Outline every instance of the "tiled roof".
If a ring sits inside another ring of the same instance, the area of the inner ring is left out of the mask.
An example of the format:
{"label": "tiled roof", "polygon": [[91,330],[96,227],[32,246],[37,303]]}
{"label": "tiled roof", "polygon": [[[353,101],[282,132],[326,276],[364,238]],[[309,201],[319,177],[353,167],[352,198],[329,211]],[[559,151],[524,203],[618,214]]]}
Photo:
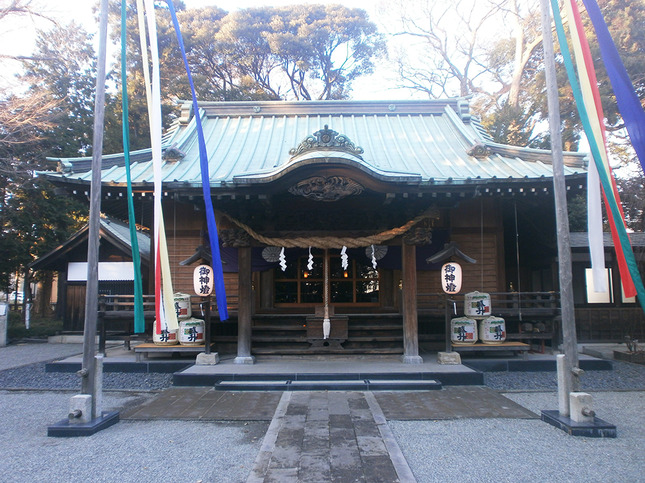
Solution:
{"label": "tiled roof", "polygon": [[[84,227],[74,234],[62,244],[48,253],[42,256],[30,264],[30,268],[37,269],[50,269],[52,264],[56,263],[58,259],[77,247],[82,243],[86,241],[89,231],[89,225],[85,225]],[[118,246],[125,252],[131,252],[131,247],[130,234],[128,225],[109,217],[101,217],[100,222],[100,233],[110,242]],[[150,240],[149,235],[137,229],[137,241],[141,260],[147,262],[150,260]]]}
{"label": "tiled roof", "polygon": [[[587,232],[570,232],[570,240],[572,248],[587,248],[589,245]],[[645,233],[641,232],[633,232],[628,234],[629,236],[632,247],[645,247]],[[611,233],[605,232],[603,234],[603,242],[605,247],[613,247],[614,245]]]}

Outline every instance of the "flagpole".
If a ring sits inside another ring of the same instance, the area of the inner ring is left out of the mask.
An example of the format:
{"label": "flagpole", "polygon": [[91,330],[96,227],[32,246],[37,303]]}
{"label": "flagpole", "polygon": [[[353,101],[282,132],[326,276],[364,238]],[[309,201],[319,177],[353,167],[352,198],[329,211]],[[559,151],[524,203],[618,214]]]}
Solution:
{"label": "flagpole", "polygon": [[[102,0],[100,14],[99,47],[94,111],[92,175],[90,193],[90,206],[88,240],[88,265],[85,306],[83,363],[81,372],[82,380],[82,393],[91,395],[95,393],[95,364],[98,300],[98,263],[99,241],[101,198],[101,175],[103,131],[105,104],[106,50],[107,36],[107,0]],[[97,408],[94,396],[92,402],[92,417],[96,419],[96,412]]]}
{"label": "flagpole", "polygon": [[[568,391],[579,391],[578,377],[581,372],[578,366],[578,358],[573,297],[571,249],[566,196],[566,185],[564,177],[564,165],[562,147],[557,80],[556,76],[549,0],[541,0],[541,17],[543,37],[544,60],[551,141],[553,176],[559,268],[559,277],[561,308],[563,347],[565,359],[564,384]],[[568,396],[566,409],[560,411],[562,415],[569,416]]]}
{"label": "flagpole", "polygon": [[100,0],[99,42],[94,110],[92,172],[90,188],[90,210],[88,227],[87,278],[86,288],[82,367],[78,374],[82,378],[80,394],[72,396],[69,403],[69,410],[67,418],[47,427],[47,437],[66,437],[89,436],[117,423],[119,419],[119,411],[102,412],[103,360],[103,355],[96,355],[96,343],[98,312],[98,263],[101,201],[101,177],[103,134],[104,126],[108,12],[108,0]]}

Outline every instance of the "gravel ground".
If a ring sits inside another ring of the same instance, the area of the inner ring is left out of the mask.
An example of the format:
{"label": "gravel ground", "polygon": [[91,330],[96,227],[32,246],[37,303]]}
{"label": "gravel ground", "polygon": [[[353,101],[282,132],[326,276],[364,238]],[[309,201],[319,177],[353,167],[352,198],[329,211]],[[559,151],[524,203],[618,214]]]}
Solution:
{"label": "gravel ground", "polygon": [[[586,371],[581,377],[581,390],[588,391],[621,390],[645,390],[645,366],[617,361],[613,361],[613,370],[603,371]],[[502,391],[523,390],[557,390],[557,380],[556,371],[551,372],[488,372],[484,374],[485,384],[493,389]]]}
{"label": "gravel ground", "polygon": [[[81,381],[75,373],[45,373],[45,362],[38,363],[7,370],[0,371],[0,389],[50,389],[65,390],[80,389]],[[172,386],[172,374],[166,373],[134,373],[104,372],[103,377],[103,389],[154,390],[160,390]]]}
{"label": "gravel ground", "polygon": [[[645,453],[642,448],[645,437],[645,425],[642,411],[645,406],[645,393],[638,391],[592,393],[595,409],[600,417],[617,426],[618,438],[589,438],[568,436],[565,432],[539,420],[474,419],[442,421],[387,421],[418,482],[587,482],[645,482]],[[542,409],[557,409],[557,397],[555,393],[532,392],[504,394],[509,398],[536,412]]]}
{"label": "gravel ground", "polygon": [[[0,389],[76,389],[80,387],[79,377],[72,373],[45,373],[45,362],[38,362],[34,364],[23,365],[0,371]],[[609,371],[586,371],[581,378],[581,390],[590,391],[617,390],[645,390],[645,366],[623,362],[613,361],[614,369]],[[556,372],[489,372],[484,374],[486,386],[501,391],[524,391],[528,390],[553,391],[557,390]],[[150,373],[120,373],[104,372],[104,389],[159,390],[172,386],[172,374]],[[0,350],[0,362],[6,353],[7,347]]]}
{"label": "gravel ground", "polygon": [[[47,426],[63,419],[65,410],[69,404],[69,393],[50,391],[0,391],[0,405],[7,424],[0,426],[0,453],[2,457],[2,472],[0,480],[13,483],[52,482],[100,482],[104,483],[141,482],[244,482],[249,473],[268,427],[268,422],[246,422],[222,423],[179,421],[123,421],[92,436],[73,438],[53,438],[47,436]],[[151,398],[155,393],[129,393],[109,392],[104,394],[104,406],[105,410],[127,407]]]}
{"label": "gravel ground", "polygon": [[4,347],[0,347],[0,371],[39,362],[49,361],[83,353],[83,344],[59,344],[37,343],[25,343],[19,342]]}
{"label": "gravel ground", "polygon": [[[46,427],[64,418],[69,402],[69,390],[80,389],[80,382],[74,373],[45,373],[45,357],[50,353],[32,349],[29,358],[19,351],[0,347],[0,407],[7,423],[0,428],[0,448],[4,469],[0,481],[25,482],[65,481],[138,482],[174,481],[179,482],[244,482],[250,471],[268,426],[266,422],[125,421],[87,438],[50,438],[46,436]],[[645,454],[642,447],[645,440],[645,366],[614,361],[614,371],[586,371],[581,380],[582,389],[592,394],[595,411],[599,417],[618,426],[618,439],[572,437],[540,420],[467,419],[442,421],[387,421],[418,482],[535,482],[553,481],[564,482],[644,482]],[[557,409],[556,377],[554,372],[498,372],[485,374],[485,384],[537,414],[543,409]],[[172,386],[172,374],[104,373],[104,409],[124,409],[153,398],[157,390]]]}

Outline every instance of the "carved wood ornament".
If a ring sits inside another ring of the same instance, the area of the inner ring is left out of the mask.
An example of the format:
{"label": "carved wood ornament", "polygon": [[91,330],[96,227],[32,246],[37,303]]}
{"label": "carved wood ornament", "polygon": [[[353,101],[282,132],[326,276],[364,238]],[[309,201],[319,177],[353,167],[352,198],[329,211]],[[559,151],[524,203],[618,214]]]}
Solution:
{"label": "carved wood ornament", "polygon": [[364,151],[360,146],[356,146],[348,137],[328,128],[325,124],[323,129],[316,132],[312,135],[307,136],[296,148],[292,148],[288,153],[292,156],[296,156],[311,150],[326,149],[331,149],[345,151],[360,158]]}
{"label": "carved wood ornament", "polygon": [[409,245],[427,245],[431,243],[432,239],[432,230],[433,224],[431,219],[424,219],[418,223],[405,233],[403,237],[404,242]]}
{"label": "carved wood ornament", "polygon": [[363,186],[349,178],[338,176],[316,176],[301,181],[287,190],[292,194],[300,196],[316,201],[325,201],[327,202],[336,201],[352,195],[357,195],[363,192]]}

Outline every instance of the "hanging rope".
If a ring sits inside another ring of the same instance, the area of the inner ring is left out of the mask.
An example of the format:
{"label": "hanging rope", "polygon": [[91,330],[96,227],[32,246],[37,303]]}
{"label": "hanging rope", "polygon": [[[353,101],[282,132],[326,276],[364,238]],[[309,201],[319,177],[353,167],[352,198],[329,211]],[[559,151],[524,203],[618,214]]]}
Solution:
{"label": "hanging rope", "polygon": [[517,276],[518,278],[517,282],[518,298],[519,321],[522,322],[522,312],[521,293],[520,270],[520,263],[519,240],[518,222],[517,211],[517,203],[514,199],[514,209],[515,227],[516,249]]}
{"label": "hanging rope", "polygon": [[484,216],[483,197],[480,197],[480,261],[481,259],[480,268],[480,289],[483,293],[484,289],[484,229],[483,225],[484,221]]}
{"label": "hanging rope", "polygon": [[246,232],[257,241],[266,245],[271,246],[290,248],[303,248],[312,247],[324,249],[340,249],[344,246],[351,248],[356,248],[380,244],[405,233],[422,220],[427,219],[436,218],[436,212],[431,209],[416,217],[400,227],[391,229],[377,234],[363,237],[306,237],[284,238],[272,238],[261,235],[245,224],[235,219],[224,213],[217,211],[218,216],[224,216],[237,226]]}

